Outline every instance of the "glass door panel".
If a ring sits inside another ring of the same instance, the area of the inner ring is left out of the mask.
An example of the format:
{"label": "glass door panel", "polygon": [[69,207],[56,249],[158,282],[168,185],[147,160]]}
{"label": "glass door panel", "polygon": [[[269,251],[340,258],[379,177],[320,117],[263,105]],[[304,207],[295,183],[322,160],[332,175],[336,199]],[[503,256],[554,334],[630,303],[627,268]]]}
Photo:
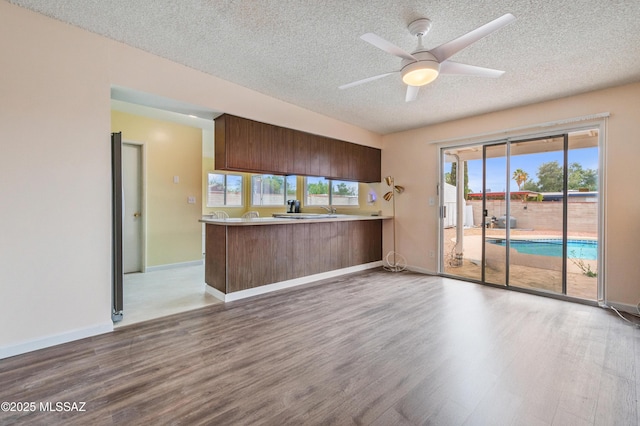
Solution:
{"label": "glass door panel", "polygon": [[507,171],[507,145],[502,144],[484,146],[484,160],[483,202],[484,266],[484,274],[483,281],[493,284],[507,285],[507,246],[509,227],[507,219],[508,215],[508,185],[506,181]]}
{"label": "glass door panel", "polygon": [[483,170],[482,145],[443,150],[443,168],[441,206],[442,240],[441,249],[443,264],[441,269],[444,273],[466,279],[482,281],[482,201],[467,199],[469,194],[481,191]]}
{"label": "glass door panel", "polygon": [[562,294],[563,290],[564,204],[564,136],[554,137],[512,143],[510,149],[511,189],[511,213],[512,219],[510,235],[509,266],[509,285]]}
{"label": "glass door panel", "polygon": [[598,181],[598,171],[599,167],[598,154],[598,129],[587,130],[569,133],[568,138],[568,187],[567,210],[567,257],[566,261],[567,279],[567,295],[589,300],[597,300],[598,248],[598,206],[599,202]]}

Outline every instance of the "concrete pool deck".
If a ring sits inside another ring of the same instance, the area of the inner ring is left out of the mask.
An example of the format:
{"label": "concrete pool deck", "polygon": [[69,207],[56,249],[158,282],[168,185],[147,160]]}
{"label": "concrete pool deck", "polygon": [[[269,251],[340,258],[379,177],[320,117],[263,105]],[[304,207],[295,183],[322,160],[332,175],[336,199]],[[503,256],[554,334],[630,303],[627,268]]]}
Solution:
{"label": "concrete pool deck", "polygon": [[[511,248],[510,255],[510,285],[558,293],[562,293],[562,258],[557,257],[555,261],[546,256],[523,254]],[[449,261],[454,248],[456,235],[455,228],[445,229],[444,236],[445,255],[444,264],[445,273],[475,280],[480,280],[481,276],[482,242],[482,228],[468,228],[464,230],[464,260],[462,266],[452,266]],[[567,295],[589,300],[597,300],[597,278],[585,275],[583,268],[588,268],[597,273],[597,260],[579,260],[567,262]],[[486,281],[498,284],[505,284],[505,250],[499,246],[491,245],[488,250],[486,262],[485,277]],[[510,238],[520,240],[545,239],[554,239],[563,238],[560,234],[551,232],[513,229],[510,234]],[[487,238],[505,238],[505,229],[487,229]],[[569,239],[597,240],[596,236],[583,233],[569,235]]]}

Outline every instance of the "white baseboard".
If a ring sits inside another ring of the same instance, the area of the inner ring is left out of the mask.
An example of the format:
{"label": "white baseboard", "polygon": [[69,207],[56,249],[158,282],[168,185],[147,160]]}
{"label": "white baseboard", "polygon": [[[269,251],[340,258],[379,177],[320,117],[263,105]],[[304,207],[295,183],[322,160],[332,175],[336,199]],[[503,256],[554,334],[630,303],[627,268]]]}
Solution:
{"label": "white baseboard", "polygon": [[102,334],[113,331],[113,324],[110,320],[109,322],[98,324],[91,327],[75,330],[41,338],[23,342],[17,344],[0,347],[0,359],[6,358],[45,348],[73,341]]}
{"label": "white baseboard", "polygon": [[434,271],[424,268],[413,266],[407,266],[406,270],[413,272],[414,272],[427,275],[438,275],[438,273]]}
{"label": "white baseboard", "polygon": [[145,272],[150,272],[155,271],[172,269],[193,266],[199,266],[204,264],[204,260],[196,260],[192,261],[176,263],[160,265],[146,267]]}
{"label": "white baseboard", "polygon": [[616,302],[606,301],[605,300],[604,306],[600,305],[606,308],[613,307],[617,309],[619,311],[624,312],[638,316],[639,314],[638,310],[636,305],[625,304]]}
{"label": "white baseboard", "polygon": [[378,261],[369,263],[307,276],[298,278],[239,291],[226,294],[206,284],[206,292],[225,302],[229,302],[255,296],[301,285],[307,284],[321,280],[375,268],[382,266],[382,261]]}
{"label": "white baseboard", "polygon": [[225,293],[222,292],[210,286],[205,283],[205,292],[213,296],[219,300],[224,301],[225,301]]}

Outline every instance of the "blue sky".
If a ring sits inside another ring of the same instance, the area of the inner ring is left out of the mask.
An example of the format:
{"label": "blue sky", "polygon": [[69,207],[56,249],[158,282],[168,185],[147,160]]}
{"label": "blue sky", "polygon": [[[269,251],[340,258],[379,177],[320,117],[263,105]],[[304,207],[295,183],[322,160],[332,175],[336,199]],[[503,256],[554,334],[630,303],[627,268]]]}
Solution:
{"label": "blue sky", "polygon": [[[537,172],[540,165],[546,162],[556,161],[562,166],[563,160],[563,155],[562,151],[556,151],[534,154],[529,154],[516,156],[512,156],[510,169],[512,176],[514,170],[519,168],[527,172],[531,180],[537,181]],[[487,161],[487,191],[500,192],[505,191],[506,187],[506,158],[489,158]],[[590,147],[592,148],[573,149],[569,151],[569,163],[579,162],[584,169],[598,169],[598,147]],[[481,192],[482,188],[482,160],[473,160],[468,162],[468,166],[469,188],[474,192]],[[518,189],[516,182],[509,176],[510,191],[517,191]],[[450,165],[447,165],[445,172],[450,172]]]}

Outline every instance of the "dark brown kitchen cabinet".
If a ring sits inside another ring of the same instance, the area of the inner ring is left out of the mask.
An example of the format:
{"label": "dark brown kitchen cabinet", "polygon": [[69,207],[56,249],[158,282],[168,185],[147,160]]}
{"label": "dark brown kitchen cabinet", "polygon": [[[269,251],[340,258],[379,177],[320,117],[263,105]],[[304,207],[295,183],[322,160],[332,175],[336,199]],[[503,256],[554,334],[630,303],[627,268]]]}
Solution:
{"label": "dark brown kitchen cabinet", "polygon": [[263,132],[264,128],[263,123],[252,121],[229,115],[225,115],[223,120],[216,119],[214,132],[215,136],[215,165],[217,170],[251,171],[261,167],[263,144]]}
{"label": "dark brown kitchen cabinet", "polygon": [[341,180],[347,180],[365,182],[380,182],[380,149],[365,146],[246,119],[227,114],[223,114],[215,119],[215,169],[259,173],[270,173],[282,175],[292,174],[304,176],[318,176]]}
{"label": "dark brown kitchen cabinet", "polygon": [[364,182],[377,182],[381,181],[381,171],[380,167],[381,163],[381,150],[374,148],[365,146],[363,152],[363,159],[360,165],[360,172],[358,175],[358,180]]}
{"label": "dark brown kitchen cabinet", "polygon": [[267,224],[263,222],[259,225],[212,223],[206,223],[205,283],[225,294],[344,268],[376,262],[382,260],[382,219],[364,219],[308,222],[303,220],[293,220],[288,224]]}
{"label": "dark brown kitchen cabinet", "polygon": [[320,142],[318,138],[314,135],[308,134],[303,135],[305,136],[300,136],[305,139],[308,147],[308,152],[307,156],[308,160],[308,166],[307,170],[306,175],[315,176],[324,176],[320,174],[320,157],[319,153],[320,149]]}
{"label": "dark brown kitchen cabinet", "polygon": [[294,134],[293,130],[277,126],[269,126],[272,128],[271,133],[271,152],[270,150],[271,159],[264,161],[271,167],[265,167],[266,170],[270,170],[277,174],[288,174],[286,173],[280,173],[281,171],[292,170],[294,162],[292,152],[293,148]]}
{"label": "dark brown kitchen cabinet", "polygon": [[347,148],[348,153],[346,157],[348,160],[348,169],[347,174],[351,180],[357,180],[363,182],[379,182],[381,179],[380,165],[381,161],[380,150],[365,146],[354,144],[350,144]]}
{"label": "dark brown kitchen cabinet", "polygon": [[255,148],[259,151],[260,157],[260,162],[257,169],[262,173],[269,173],[282,174],[282,170],[290,170],[293,164],[291,152],[292,151],[293,135],[292,130],[267,124],[262,124],[260,131],[259,146]]}
{"label": "dark brown kitchen cabinet", "polygon": [[348,166],[347,175],[348,179],[353,180],[361,173],[363,157],[363,146],[355,144],[350,144],[347,148],[347,156]]}
{"label": "dark brown kitchen cabinet", "polygon": [[330,162],[330,172],[329,177],[336,179],[347,179],[349,172],[349,162],[347,156],[349,143],[337,140],[333,140],[331,145]]}
{"label": "dark brown kitchen cabinet", "polygon": [[293,140],[292,145],[292,149],[290,153],[291,157],[292,167],[289,172],[284,174],[292,174],[305,176],[306,175],[310,175],[309,170],[310,170],[309,151],[310,153],[309,145],[308,134],[292,130],[292,136]]}
{"label": "dark brown kitchen cabinet", "polygon": [[294,174],[309,176],[331,177],[332,152],[331,148],[334,142],[346,143],[332,139],[302,132],[295,131],[295,143],[296,149],[294,154],[295,170]]}
{"label": "dark brown kitchen cabinet", "polygon": [[316,176],[331,177],[332,167],[331,169],[332,159],[332,147],[334,143],[346,143],[327,137],[317,136],[316,139],[317,142],[316,147],[317,151],[317,155],[319,162],[319,174]]}
{"label": "dark brown kitchen cabinet", "polygon": [[277,158],[276,152],[275,152],[277,145],[275,145],[275,126],[264,124],[258,129],[256,129],[258,133],[256,137],[259,142],[260,146],[257,148],[260,160],[258,166],[267,170],[276,170],[277,166],[276,164]]}

